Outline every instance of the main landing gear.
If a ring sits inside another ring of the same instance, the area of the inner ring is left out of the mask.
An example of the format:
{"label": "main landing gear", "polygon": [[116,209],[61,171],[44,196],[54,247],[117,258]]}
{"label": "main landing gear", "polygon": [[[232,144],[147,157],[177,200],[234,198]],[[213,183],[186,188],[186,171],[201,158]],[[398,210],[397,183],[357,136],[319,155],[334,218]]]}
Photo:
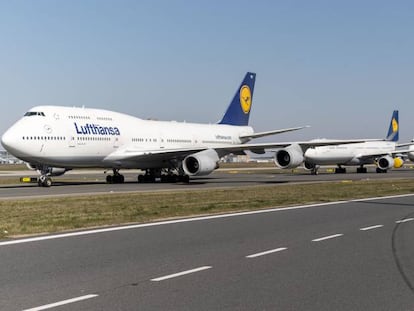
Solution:
{"label": "main landing gear", "polygon": [[335,168],[335,174],[342,174],[346,173],[346,168],[344,168],[340,165],[339,164],[337,168]]}
{"label": "main landing gear", "polygon": [[110,184],[115,184],[124,183],[125,179],[124,180],[124,176],[119,173],[119,169],[113,169],[113,175],[107,175],[106,178],[106,182]]}
{"label": "main landing gear", "polygon": [[367,168],[362,165],[361,166],[357,168],[357,173],[367,173]]}
{"label": "main landing gear", "polygon": [[141,183],[154,183],[158,181],[166,183],[174,183],[178,182],[189,183],[189,176],[184,174],[185,173],[180,174],[177,169],[147,169],[144,175],[138,175],[138,182]]}
{"label": "main landing gear", "polygon": [[[170,183],[182,182],[183,183],[189,183],[190,178],[182,170],[176,169],[146,169],[144,175],[138,175],[137,179],[139,183],[153,183],[157,182]],[[110,184],[117,184],[124,183],[125,179],[123,175],[119,173],[119,169],[113,169],[113,175],[106,175],[106,182]]]}

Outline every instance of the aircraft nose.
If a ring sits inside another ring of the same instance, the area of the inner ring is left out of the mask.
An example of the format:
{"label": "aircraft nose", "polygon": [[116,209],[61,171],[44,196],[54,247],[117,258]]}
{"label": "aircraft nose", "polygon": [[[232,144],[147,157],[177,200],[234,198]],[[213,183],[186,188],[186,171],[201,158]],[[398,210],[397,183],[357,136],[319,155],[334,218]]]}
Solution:
{"label": "aircraft nose", "polygon": [[8,130],[2,135],[1,139],[1,143],[4,148],[5,149],[9,151],[11,145],[13,140],[11,135],[10,130]]}
{"label": "aircraft nose", "polygon": [[2,135],[1,140],[1,144],[5,150],[14,155],[16,155],[16,154],[20,148],[19,149],[19,144],[16,136],[16,132],[13,127],[11,127]]}

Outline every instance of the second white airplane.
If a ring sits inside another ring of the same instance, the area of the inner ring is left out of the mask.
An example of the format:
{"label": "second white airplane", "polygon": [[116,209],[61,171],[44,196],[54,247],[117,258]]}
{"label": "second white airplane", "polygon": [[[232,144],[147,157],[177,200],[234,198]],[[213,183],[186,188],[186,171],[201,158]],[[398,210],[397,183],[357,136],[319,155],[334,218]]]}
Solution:
{"label": "second white airplane", "polygon": [[359,166],[356,173],[366,173],[367,169],[363,165],[370,164],[377,164],[376,173],[384,173],[391,168],[400,168],[403,164],[403,159],[398,155],[404,151],[396,149],[399,147],[406,146],[410,144],[398,144],[399,130],[398,112],[396,109],[392,115],[387,136],[383,141],[371,141],[349,144],[343,144],[310,148],[304,151],[298,146],[293,145],[275,152],[275,162],[278,167],[283,168],[295,168],[303,163],[306,170],[310,170],[313,174],[317,174],[320,165],[338,165],[334,173],[346,173],[346,169],[342,166]]}

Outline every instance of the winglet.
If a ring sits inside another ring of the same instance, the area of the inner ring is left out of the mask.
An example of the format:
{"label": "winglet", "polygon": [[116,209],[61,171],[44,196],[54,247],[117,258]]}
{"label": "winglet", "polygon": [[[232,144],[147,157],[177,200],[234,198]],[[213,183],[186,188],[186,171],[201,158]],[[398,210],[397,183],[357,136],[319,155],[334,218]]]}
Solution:
{"label": "winglet", "polygon": [[248,125],[249,117],[251,109],[255,82],[256,74],[251,72],[247,72],[239,88],[238,89],[219,124],[224,124],[240,126],[244,126]]}
{"label": "winglet", "polygon": [[388,132],[386,139],[388,141],[392,141],[397,142],[399,139],[399,127],[398,110],[394,110],[392,116]]}

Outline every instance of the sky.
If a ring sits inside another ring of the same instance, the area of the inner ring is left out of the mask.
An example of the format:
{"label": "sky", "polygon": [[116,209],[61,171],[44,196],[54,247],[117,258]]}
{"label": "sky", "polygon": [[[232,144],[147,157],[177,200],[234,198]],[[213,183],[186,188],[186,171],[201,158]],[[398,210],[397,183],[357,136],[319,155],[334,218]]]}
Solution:
{"label": "sky", "polygon": [[283,1],[153,0],[128,1],[124,0],[35,0],[0,1],[0,135],[30,108],[39,105],[81,106],[113,110],[145,118],[207,123],[213,123],[220,120],[247,70],[257,74],[250,120],[250,124],[256,131],[310,125],[308,129],[270,137],[265,141],[286,141],[319,138],[385,138],[393,109],[400,109],[400,143],[414,139],[414,35],[414,1]]}

